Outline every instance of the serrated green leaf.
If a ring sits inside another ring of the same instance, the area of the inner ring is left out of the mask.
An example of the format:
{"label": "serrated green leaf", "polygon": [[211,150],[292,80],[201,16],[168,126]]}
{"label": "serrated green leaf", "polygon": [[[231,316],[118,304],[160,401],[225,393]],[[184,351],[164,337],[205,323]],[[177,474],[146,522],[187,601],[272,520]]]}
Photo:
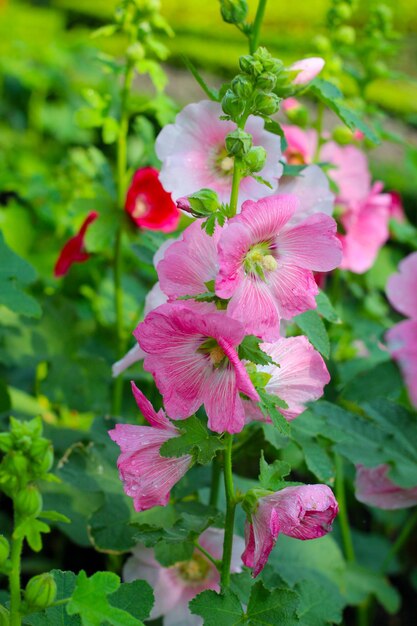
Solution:
{"label": "serrated green leaf", "polygon": [[135,580],[129,583],[122,583],[118,589],[112,594],[108,596],[109,602],[113,607],[123,610],[140,620],[146,620],[150,615],[154,602],[154,594],[150,584],[143,580]]}
{"label": "serrated green leaf", "polygon": [[300,598],[299,604],[296,612],[301,624],[308,624],[308,626],[324,626],[328,624],[339,624],[342,620],[342,612],[345,605],[345,602],[342,596],[333,585],[326,584],[323,580],[318,581],[312,580],[304,580],[296,585],[295,589],[298,593]]}
{"label": "serrated green leaf", "polygon": [[165,567],[169,567],[179,562],[190,560],[195,550],[195,546],[193,542],[189,541],[182,541],[177,543],[173,543],[169,541],[163,540],[155,545],[154,551],[155,557],[159,563]]}
{"label": "serrated green leaf", "polygon": [[203,464],[209,463],[213,458],[218,450],[223,448],[223,444],[218,437],[211,435],[207,429],[203,424],[195,415],[190,418],[182,421],[177,425],[182,434],[178,437],[171,438],[162,445],[160,451],[161,456],[170,457],[179,457],[188,454],[194,454],[198,463]]}
{"label": "serrated green leaf", "polygon": [[244,623],[244,615],[242,607],[238,598],[235,594],[228,590],[221,594],[211,590],[207,590],[199,594],[190,602],[189,607],[192,614],[201,616],[204,621],[204,626],[234,626]]}
{"label": "serrated green leaf", "polygon": [[263,582],[259,581],[253,586],[250,597],[247,609],[247,614],[248,622],[254,626],[296,626],[300,624],[297,614],[297,610],[299,602],[299,596],[295,591],[288,589],[283,589],[279,588],[271,591],[265,588]]}
{"label": "serrated green leaf", "polygon": [[262,341],[261,339],[255,336],[251,335],[247,335],[239,346],[238,351],[239,358],[242,360],[247,360],[255,364],[263,365],[274,364],[272,357],[261,349],[260,344]]}
{"label": "serrated green leaf", "polygon": [[289,474],[291,470],[291,467],[286,461],[276,460],[273,463],[269,464],[265,461],[263,451],[261,452],[259,482],[264,489],[275,491],[281,486],[283,478]]}
{"label": "serrated green leaf", "polygon": [[41,533],[50,533],[50,527],[45,523],[38,519],[31,517],[24,519],[15,529],[13,533],[13,538],[25,538],[32,551],[39,552],[42,548],[42,540]]}
{"label": "serrated green leaf", "polygon": [[321,290],[316,297],[317,311],[322,317],[330,322],[336,323],[340,323],[340,319],[338,314],[334,308],[327,295]]}
{"label": "serrated green leaf", "polygon": [[295,316],[293,320],[310,341],[313,346],[325,357],[329,359],[330,353],[330,344],[328,335],[323,321],[315,310],[309,310],[301,314]]}
{"label": "serrated green leaf", "polygon": [[282,434],[287,435],[290,433],[290,425],[278,409],[281,408],[289,408],[286,402],[277,396],[270,394],[263,389],[257,389],[258,393],[261,399],[259,405],[264,416],[269,417],[274,425]]}

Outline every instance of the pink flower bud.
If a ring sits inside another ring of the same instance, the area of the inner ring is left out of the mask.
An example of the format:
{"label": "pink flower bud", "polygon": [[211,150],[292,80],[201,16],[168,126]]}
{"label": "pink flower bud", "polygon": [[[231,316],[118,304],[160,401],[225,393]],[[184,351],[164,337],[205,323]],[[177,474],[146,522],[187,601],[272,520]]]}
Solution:
{"label": "pink flower bud", "polygon": [[289,71],[298,71],[297,76],[293,80],[293,85],[304,85],[308,83],[314,79],[321,71],[325,65],[325,61],[320,57],[313,57],[305,59],[297,61],[290,66]]}

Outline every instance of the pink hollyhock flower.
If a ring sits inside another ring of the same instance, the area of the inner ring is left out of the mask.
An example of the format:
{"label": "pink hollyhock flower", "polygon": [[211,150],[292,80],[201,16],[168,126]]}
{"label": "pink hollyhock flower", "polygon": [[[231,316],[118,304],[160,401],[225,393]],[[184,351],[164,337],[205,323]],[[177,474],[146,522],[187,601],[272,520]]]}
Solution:
{"label": "pink hollyhock flower", "polygon": [[297,109],[301,106],[299,101],[296,98],[291,97],[284,99],[281,103],[281,110],[285,112],[291,111],[292,110]]}
{"label": "pink hollyhock flower", "polygon": [[311,164],[313,161],[317,146],[317,133],[314,129],[304,130],[294,125],[282,125],[282,126],[287,144],[284,154],[287,163],[294,165]]}
{"label": "pink hollyhock flower", "polygon": [[[320,398],[323,394],[324,386],[329,383],[330,377],[325,362],[321,356],[304,336],[298,336],[289,338],[280,338],[274,343],[267,343],[261,344],[262,350],[271,356],[274,362],[279,365],[270,364],[263,366],[257,366],[257,370],[271,376],[265,387],[266,391],[283,399],[288,405],[288,409],[278,409],[287,420],[292,420],[304,411],[306,403]],[[246,403],[248,417],[265,421],[264,417],[258,406],[250,402]]]}
{"label": "pink hollyhock flower", "polygon": [[[214,566],[203,554],[196,550],[189,561],[180,562],[170,567],[164,567],[157,562],[152,549],[138,545],[133,550],[133,555],[126,561],[123,571],[123,581],[130,582],[137,579],[146,580],[153,588],[155,600],[150,619],[163,618],[163,626],[202,626],[203,622],[201,617],[191,614],[188,605],[193,598],[204,590],[209,589],[220,591],[220,576],[218,571]],[[216,528],[210,528],[203,532],[199,539],[200,545],[216,559],[221,561],[224,535],[224,531]],[[244,546],[242,537],[234,536],[231,564],[231,573],[237,573],[241,571],[240,553]]]}
{"label": "pink hollyhock flower", "polygon": [[[203,188],[210,188],[216,192],[221,202],[229,202],[230,198],[233,168],[233,159],[227,155],[225,147],[225,136],[236,128],[234,123],[218,119],[223,113],[219,103],[210,101],[202,101],[188,105],[177,115],[175,123],[165,126],[157,137],[156,144],[157,155],[162,162],[160,179],[165,188],[172,193],[174,200],[187,196]],[[258,117],[250,116],[244,129],[253,136],[253,145],[265,147],[267,155],[265,167],[258,173],[272,185],[271,193],[277,188],[278,180],[282,173],[280,138],[264,129],[264,121]],[[251,177],[245,177],[240,184],[240,202],[248,198],[255,199],[265,195],[265,186]]]}
{"label": "pink hollyhock flower", "polygon": [[368,194],[364,199],[350,202],[346,207],[340,219],[346,233],[340,235],[343,249],[343,259],[340,267],[361,274],[371,268],[380,249],[389,238],[388,224],[391,210],[391,194],[382,193],[382,183],[376,182]]}
{"label": "pink hollyhock flower", "polygon": [[125,208],[127,212],[136,225],[142,228],[152,230],[159,230],[163,232],[172,232],[177,228],[180,217],[180,214],[170,195],[163,187],[160,181],[160,174],[155,168],[149,167],[145,167],[136,171],[131,184],[127,192]]}
{"label": "pink hollyhock flower", "polygon": [[139,426],[128,424],[117,424],[115,429],[109,431],[109,437],[119,445],[121,452],[117,462],[120,478],[124,485],[125,493],[134,499],[134,507],[136,511],[143,511],[159,505],[164,506],[168,503],[171,489],[184,475],[191,465],[192,458],[189,454],[176,458],[166,458],[161,456],[159,452],[162,444],[168,440],[179,435],[178,431],[169,420],[162,409],[156,413],[152,405],[138,388],[132,382],[132,390],[138,406],[150,426]]}
{"label": "pink hollyhock flower", "polygon": [[371,188],[371,177],[367,158],[364,152],[358,148],[352,145],[341,146],[334,142],[328,142],[321,148],[320,155],[320,160],[331,164],[336,167],[329,169],[328,175],[335,182],[338,187],[337,199],[342,203],[348,203],[360,201],[367,197]]}
{"label": "pink hollyhock flower", "polygon": [[390,192],[387,194],[391,196],[390,211],[390,218],[397,220],[399,222],[405,222],[405,215],[400,194],[396,192]]}
{"label": "pink hollyhock flower", "polygon": [[216,281],[216,294],[221,298],[230,299],[226,313],[244,324],[246,333],[256,335],[268,341],[279,339],[279,323],[281,318],[287,319],[316,306],[314,296],[319,292],[313,276],[313,271],[329,271],[337,267],[341,259],[341,246],[336,237],[336,222],[328,215],[317,213],[295,226],[287,226],[297,209],[298,203],[296,196],[285,195],[264,198],[256,202],[247,201],[243,204],[241,214],[233,217],[223,229],[218,244],[220,269]]}
{"label": "pink hollyhock flower", "polygon": [[157,270],[161,287],[164,293],[171,299],[189,295],[197,295],[208,291],[205,283],[215,279],[218,271],[218,262],[217,245],[221,229],[217,228],[212,236],[208,235],[201,227],[201,220],[197,220],[185,229],[180,240],[172,244],[165,252],[164,256],[157,266]]}
{"label": "pink hollyhock flower", "polygon": [[100,215],[95,211],[91,211],[85,219],[76,235],[69,239],[62,249],[55,265],[54,272],[55,277],[61,277],[68,273],[69,269],[74,263],[87,261],[90,257],[90,256],[85,250],[84,242],[87,229]]}
{"label": "pink hollyhock flower", "polygon": [[245,421],[244,408],[240,393],[244,394],[252,400],[258,401],[259,397],[247,373],[236,352],[236,348],[244,338],[244,330],[242,325],[219,311],[212,305],[200,303],[183,303],[177,302],[161,306],[150,313],[133,333],[146,354],[144,362],[144,369],[151,372],[162,395],[169,415],[174,419],[189,418],[203,403],[207,412],[209,428],[213,431],[235,433],[242,431]]}
{"label": "pink hollyhock flower", "polygon": [[291,71],[298,71],[297,76],[293,79],[292,83],[295,85],[304,85],[308,83],[314,79],[322,70],[325,64],[324,58],[316,57],[312,57],[297,61],[290,66],[289,69]]}
{"label": "pink hollyhock flower", "polygon": [[318,165],[310,165],[303,169],[298,176],[288,177],[283,177],[276,195],[293,195],[297,197],[298,201],[298,206],[292,218],[289,220],[288,225],[294,225],[299,223],[314,213],[324,213],[331,216],[334,209],[334,195],[330,190],[328,179],[324,173]]}
{"label": "pink hollyhock flower", "polygon": [[417,505],[417,486],[409,489],[402,488],[392,482],[388,475],[390,467],[384,464],[373,468],[368,468],[362,465],[358,465],[356,469],[355,492],[355,496],[361,502],[379,508],[388,510],[406,508]]}
{"label": "pink hollyhock flower", "polygon": [[389,350],[393,358],[398,362],[408,388],[412,403],[417,407],[417,251],[407,256],[399,265],[399,272],[390,277],[387,286],[387,297],[394,308],[402,314],[411,318],[403,321],[391,328],[386,335]]}
{"label": "pink hollyhock flower", "polygon": [[256,510],[252,514],[251,521],[246,521],[245,530],[246,549],[242,555],[242,560],[245,565],[253,569],[253,576],[256,577],[264,567],[280,533],[295,538],[304,540],[319,538],[331,531],[331,525],[338,512],[338,504],[330,488],[324,484],[287,487],[275,493],[259,498]]}

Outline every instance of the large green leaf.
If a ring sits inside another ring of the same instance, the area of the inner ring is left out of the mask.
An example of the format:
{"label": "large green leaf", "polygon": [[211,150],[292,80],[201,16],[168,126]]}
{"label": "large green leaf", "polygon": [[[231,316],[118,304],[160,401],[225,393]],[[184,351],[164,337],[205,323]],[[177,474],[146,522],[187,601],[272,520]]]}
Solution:
{"label": "large green leaf", "polygon": [[23,287],[33,282],[36,278],[36,272],[29,263],[20,257],[8,247],[4,239],[3,235],[0,230],[0,305],[5,306],[12,311],[30,317],[40,317],[41,313],[41,308],[34,298],[23,291]]}
{"label": "large green leaf", "polygon": [[219,594],[211,590],[207,590],[196,596],[190,603],[190,609],[192,614],[201,616],[204,620],[204,626],[234,626],[244,623],[244,613],[240,602],[237,596],[232,592],[227,590],[223,593]]}
{"label": "large green leaf", "polygon": [[317,312],[312,309],[294,317],[294,321],[300,329],[307,337],[315,348],[324,356],[327,358],[330,356],[330,343],[326,328],[321,318]]}

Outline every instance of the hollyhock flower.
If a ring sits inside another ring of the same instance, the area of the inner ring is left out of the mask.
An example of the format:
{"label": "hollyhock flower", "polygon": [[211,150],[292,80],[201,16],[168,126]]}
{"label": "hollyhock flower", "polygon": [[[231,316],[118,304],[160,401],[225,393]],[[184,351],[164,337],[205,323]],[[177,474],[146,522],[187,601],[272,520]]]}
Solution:
{"label": "hollyhock flower", "polygon": [[[126,561],[123,571],[123,581],[128,582],[138,579],[147,581],[154,590],[155,602],[150,618],[152,620],[163,616],[163,626],[202,626],[203,622],[201,617],[191,614],[188,605],[193,598],[204,590],[209,589],[220,591],[220,576],[218,571],[212,563],[197,549],[190,560],[177,563],[170,567],[164,567],[157,562],[152,549],[137,545],[132,552],[132,556]],[[199,539],[200,545],[216,559],[221,561],[224,535],[224,531],[216,528],[210,528],[203,532]],[[241,571],[240,553],[244,546],[243,539],[234,535],[231,563],[231,573],[237,573]]]}
{"label": "hollyhock flower", "polygon": [[84,242],[87,229],[100,215],[95,211],[91,211],[85,219],[76,235],[69,239],[62,249],[55,265],[54,272],[55,277],[61,277],[68,273],[69,270],[72,265],[77,262],[83,262],[89,259],[90,255],[85,250]]}
{"label": "hollyhock flower", "polygon": [[150,426],[139,426],[128,424],[117,424],[115,429],[109,431],[109,437],[119,445],[121,452],[117,462],[120,478],[124,485],[125,493],[134,499],[134,507],[136,511],[143,511],[159,505],[164,506],[168,503],[171,489],[184,475],[191,465],[192,458],[189,454],[176,458],[166,458],[161,456],[159,452],[162,444],[168,440],[179,435],[178,431],[169,420],[162,409],[156,412],[151,404],[139,389],[132,382],[132,390],[138,406]]}
{"label": "hollyhock flower", "polygon": [[388,510],[406,508],[417,505],[417,486],[409,489],[402,488],[392,482],[388,475],[390,467],[384,464],[373,468],[368,468],[362,465],[358,465],[356,469],[355,492],[355,496],[361,502],[379,508]]}
{"label": "hollyhock flower", "polygon": [[301,106],[299,101],[296,98],[291,97],[284,99],[281,103],[281,110],[285,112],[291,111],[292,110],[297,109]]}
{"label": "hollyhock flower", "polygon": [[324,484],[287,487],[277,492],[259,498],[256,509],[251,516],[251,521],[246,520],[245,529],[246,548],[242,556],[243,563],[247,566],[253,568],[253,576],[256,577],[264,567],[280,533],[295,538],[304,540],[322,537],[331,530],[331,525],[338,512],[338,504],[330,488]]}
{"label": "hollyhock flower", "polygon": [[189,418],[203,403],[207,412],[209,428],[213,431],[235,433],[242,431],[245,421],[244,407],[240,392],[253,400],[258,401],[259,397],[244,367],[237,355],[236,348],[244,338],[244,329],[240,323],[219,311],[212,304],[175,302],[163,305],[150,313],[133,333],[146,354],[144,361],[144,369],[151,372],[162,395],[169,415],[174,419]]}
{"label": "hollyhock flower", "polygon": [[[324,386],[330,382],[330,376],[324,361],[321,356],[304,336],[299,336],[288,338],[281,337],[274,343],[267,343],[261,344],[262,350],[271,356],[276,365],[270,364],[263,366],[257,366],[257,370],[271,376],[265,387],[266,391],[283,399],[289,407],[285,409],[278,409],[287,420],[292,420],[304,411],[306,403],[322,397]],[[251,402],[246,402],[247,415],[252,419],[265,420],[263,415],[258,406]]]}
{"label": "hollyhock flower", "polygon": [[218,271],[218,262],[217,245],[221,229],[217,228],[212,236],[208,235],[201,227],[201,221],[197,220],[185,229],[180,240],[172,244],[165,252],[164,256],[157,266],[157,270],[161,287],[164,293],[171,299],[189,295],[197,295],[207,291],[206,283],[215,279]]}
{"label": "hollyhock flower", "polygon": [[125,209],[137,226],[145,229],[154,230],[159,230],[163,232],[172,232],[177,228],[180,216],[179,212],[169,193],[165,190],[160,181],[160,174],[155,168],[149,167],[145,167],[136,171],[134,175],[126,197]]}
{"label": "hollyhock flower", "polygon": [[391,194],[382,193],[382,183],[378,182],[373,185],[367,196],[360,200],[350,202],[346,207],[340,219],[345,231],[340,237],[343,249],[343,259],[340,267],[357,273],[363,273],[372,267],[379,251],[389,238],[388,224],[391,211]]}
{"label": "hollyhock flower", "polygon": [[337,199],[342,203],[348,203],[360,201],[367,197],[371,188],[371,177],[367,158],[364,152],[358,148],[352,145],[341,146],[334,142],[330,141],[323,145],[320,152],[320,160],[332,164],[334,167],[328,170],[329,177],[335,182],[338,187]]}
{"label": "hollyhock flower", "polygon": [[294,165],[311,164],[313,161],[317,146],[317,133],[314,129],[304,130],[294,125],[282,125],[282,126],[287,144],[284,154],[287,163]]}
{"label": "hollyhock flower", "polygon": [[276,195],[293,195],[297,197],[298,201],[298,206],[292,218],[289,220],[288,225],[294,225],[299,223],[314,213],[324,213],[331,216],[334,209],[334,195],[330,190],[328,179],[324,173],[318,165],[309,165],[300,172],[298,176],[286,177],[281,178],[280,186]]}
{"label": "hollyhock flower", "polygon": [[389,350],[393,358],[398,362],[408,388],[412,403],[417,407],[417,251],[407,256],[399,265],[399,272],[390,277],[387,286],[387,297],[394,308],[402,314],[411,318],[403,321],[391,328],[386,335]]}
{"label": "hollyhock flower", "polygon": [[243,205],[241,214],[233,217],[223,229],[218,244],[220,269],[216,281],[216,294],[221,298],[230,299],[226,313],[244,324],[246,333],[256,335],[268,341],[279,339],[279,323],[281,318],[288,319],[304,311],[316,307],[314,296],[319,292],[313,276],[313,271],[329,271],[337,267],[341,259],[341,246],[335,235],[336,223],[330,216],[320,213],[316,213],[295,226],[287,226],[297,209],[298,201],[294,195],[265,197],[257,202],[246,201]]}
{"label": "hollyhock flower", "polygon": [[291,71],[298,71],[297,76],[292,80],[293,85],[304,85],[308,83],[314,79],[322,70],[325,64],[324,58],[316,57],[312,57],[297,61],[290,66],[289,69]]}
{"label": "hollyhock flower", "polygon": [[388,192],[391,197],[390,212],[390,218],[397,220],[399,222],[405,222],[405,215],[400,194],[396,192]]}
{"label": "hollyhock flower", "polygon": [[[228,156],[225,147],[225,136],[236,128],[235,123],[218,119],[223,114],[220,103],[209,101],[202,101],[188,105],[177,115],[175,123],[165,126],[157,137],[156,144],[157,157],[162,161],[160,179],[165,188],[172,193],[174,200],[187,196],[203,188],[213,189],[218,195],[220,202],[229,202],[230,198],[233,168],[233,159]],[[265,166],[258,174],[272,185],[271,194],[277,187],[278,179],[282,174],[280,138],[264,129],[264,121],[258,117],[250,116],[244,129],[253,136],[253,145],[265,147],[267,155]],[[241,202],[247,198],[256,199],[265,195],[265,186],[251,177],[246,177],[241,180],[239,198]]]}

